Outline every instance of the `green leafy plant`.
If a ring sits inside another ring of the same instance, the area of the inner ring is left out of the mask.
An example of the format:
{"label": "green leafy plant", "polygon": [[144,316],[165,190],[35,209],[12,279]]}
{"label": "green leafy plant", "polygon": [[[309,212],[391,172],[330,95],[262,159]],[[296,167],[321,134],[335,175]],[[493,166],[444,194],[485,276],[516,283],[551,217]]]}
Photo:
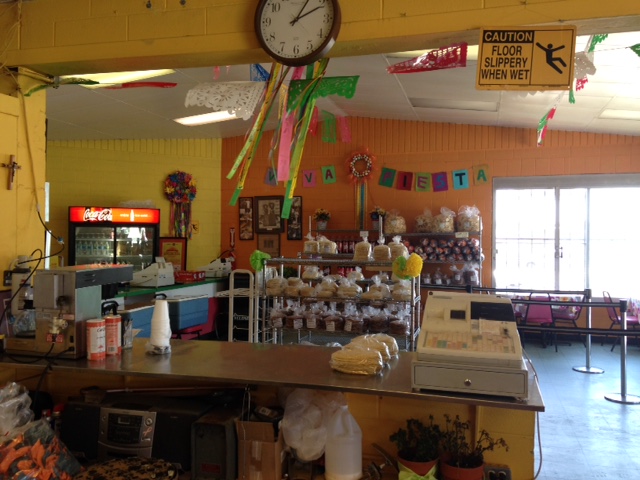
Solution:
{"label": "green leafy plant", "polygon": [[504,438],[494,439],[486,430],[482,429],[479,433],[477,440],[474,442],[470,442],[471,432],[471,423],[468,421],[462,421],[459,416],[452,418],[449,415],[445,415],[446,424],[445,429],[442,435],[442,448],[443,454],[446,459],[446,463],[452,466],[463,468],[474,468],[483,465],[484,461],[484,452],[488,451],[492,451],[497,448],[505,448],[507,452],[509,448]]}
{"label": "green leafy plant", "polygon": [[441,441],[441,431],[439,426],[433,423],[433,416],[429,416],[429,425],[424,425],[420,420],[411,418],[406,421],[406,428],[401,428],[389,437],[392,442],[396,445],[398,453],[398,457],[405,460],[417,462],[426,462],[434,460],[439,457],[439,449]]}

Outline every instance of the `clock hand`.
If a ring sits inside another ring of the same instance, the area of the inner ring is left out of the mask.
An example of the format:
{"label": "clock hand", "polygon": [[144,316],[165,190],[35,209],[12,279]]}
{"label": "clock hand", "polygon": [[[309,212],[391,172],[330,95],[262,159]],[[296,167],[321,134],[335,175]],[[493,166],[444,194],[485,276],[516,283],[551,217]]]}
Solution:
{"label": "clock hand", "polygon": [[304,11],[306,7],[309,2],[309,0],[305,0],[305,1],[301,9],[297,15],[290,23],[291,26],[295,25],[297,22],[301,17],[302,12]]}
{"label": "clock hand", "polygon": [[300,16],[298,16],[297,20],[299,20],[313,12],[322,8],[324,8],[321,6],[319,6],[311,10]]}

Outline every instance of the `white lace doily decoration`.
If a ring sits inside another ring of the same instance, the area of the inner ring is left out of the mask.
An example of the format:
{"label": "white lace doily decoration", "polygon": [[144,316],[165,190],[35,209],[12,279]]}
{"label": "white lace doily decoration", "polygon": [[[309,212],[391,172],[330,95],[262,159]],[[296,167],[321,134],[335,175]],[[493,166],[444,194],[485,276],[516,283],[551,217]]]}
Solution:
{"label": "white lace doily decoration", "polygon": [[575,72],[574,74],[575,78],[580,79],[584,78],[588,75],[594,75],[596,72],[596,68],[594,64],[594,57],[593,52],[579,52],[575,54]]}
{"label": "white lace doily decoration", "polygon": [[185,106],[205,106],[211,108],[215,111],[227,111],[245,120],[249,119],[253,113],[260,99],[265,88],[266,82],[262,82],[245,81],[243,82],[227,82],[205,83],[200,84],[188,91],[185,102]]}

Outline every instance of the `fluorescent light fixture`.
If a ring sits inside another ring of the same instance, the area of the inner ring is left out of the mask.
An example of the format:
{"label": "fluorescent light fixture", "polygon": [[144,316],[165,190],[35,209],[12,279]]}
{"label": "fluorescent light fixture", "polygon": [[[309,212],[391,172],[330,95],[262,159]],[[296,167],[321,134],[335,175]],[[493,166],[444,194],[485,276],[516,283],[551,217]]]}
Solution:
{"label": "fluorescent light fixture", "polygon": [[419,108],[432,108],[458,110],[478,111],[497,112],[498,108],[497,102],[473,101],[424,98],[410,98],[411,106]]}
{"label": "fluorescent light fixture", "polygon": [[98,84],[90,85],[81,85],[87,88],[101,88],[116,84],[116,85],[125,83],[138,81],[150,78],[167,75],[175,73],[175,70],[169,69],[164,69],[160,70],[137,71],[119,72],[114,72],[90,74],[71,75],[60,77],[63,78],[83,78],[99,82]]}
{"label": "fluorescent light fixture", "polygon": [[219,112],[214,112],[192,116],[174,119],[175,122],[188,126],[194,126],[225,121],[229,120],[233,120],[239,118],[235,114],[231,114],[226,111],[217,111]]}
{"label": "fluorescent light fixture", "polygon": [[640,111],[630,110],[605,109],[600,113],[599,118],[602,119],[628,120],[633,120],[640,121]]}

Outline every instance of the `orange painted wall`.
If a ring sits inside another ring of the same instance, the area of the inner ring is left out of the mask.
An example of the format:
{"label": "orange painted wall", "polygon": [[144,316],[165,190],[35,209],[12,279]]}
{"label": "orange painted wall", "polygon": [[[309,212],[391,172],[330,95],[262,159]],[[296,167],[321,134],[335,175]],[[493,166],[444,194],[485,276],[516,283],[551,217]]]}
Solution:
{"label": "orange painted wall", "polygon": [[[492,233],[492,185],[472,186],[466,190],[451,190],[441,193],[405,191],[379,186],[378,179],[381,167],[413,172],[434,172],[470,169],[477,165],[486,164],[492,177],[507,177],[640,172],[640,137],[589,134],[576,132],[549,131],[542,147],[536,147],[536,129],[503,128],[360,118],[350,118],[352,143],[323,143],[320,134],[309,136],[304,151],[301,170],[320,170],[322,166],[335,165],[338,176],[337,183],[324,185],[320,180],[315,188],[303,188],[301,177],[294,194],[303,196],[304,236],[308,231],[308,218],[318,206],[327,209],[332,213],[329,229],[357,229],[355,213],[355,193],[345,162],[353,152],[367,150],[376,158],[376,170],[368,186],[367,208],[371,209],[376,204],[388,209],[397,208],[406,219],[408,231],[412,231],[415,217],[428,207],[435,215],[444,206],[456,211],[462,205],[476,205],[481,211],[484,227],[483,248],[486,260],[483,266],[483,285],[491,285]],[[237,177],[229,181],[225,177],[243,144],[244,137],[224,139],[222,149],[222,249],[228,248],[228,228],[235,227],[238,233],[238,207],[229,207],[229,201],[236,186]],[[257,157],[253,163],[242,196],[260,196],[285,195],[282,183],[276,187],[265,184],[268,153],[272,136],[270,132],[262,138]],[[251,241],[240,241],[236,235],[237,268],[249,268],[249,256],[257,247],[257,236]],[[284,257],[293,257],[302,250],[303,241],[287,241],[285,232],[281,237],[281,252]]]}

